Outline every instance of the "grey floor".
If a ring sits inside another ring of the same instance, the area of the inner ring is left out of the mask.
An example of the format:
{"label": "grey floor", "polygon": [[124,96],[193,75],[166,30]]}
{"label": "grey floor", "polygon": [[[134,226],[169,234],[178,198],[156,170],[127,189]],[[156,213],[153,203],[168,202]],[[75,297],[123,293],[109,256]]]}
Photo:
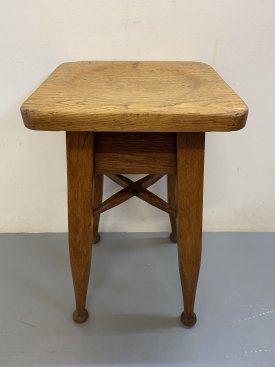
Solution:
{"label": "grey floor", "polygon": [[197,296],[196,311],[199,323],[191,330],[182,328],[178,317],[183,310],[177,264],[176,246],[167,240],[167,233],[141,233],[136,234],[103,234],[101,243],[94,246],[92,270],[88,300],[88,307],[91,316],[87,324],[77,325],[71,319],[74,302],[68,255],[66,234],[0,234],[0,365],[17,366],[72,366],[88,365],[97,366],[190,366],[194,367],[239,366],[275,366],[275,234],[255,234],[243,233],[203,234],[203,257]]}

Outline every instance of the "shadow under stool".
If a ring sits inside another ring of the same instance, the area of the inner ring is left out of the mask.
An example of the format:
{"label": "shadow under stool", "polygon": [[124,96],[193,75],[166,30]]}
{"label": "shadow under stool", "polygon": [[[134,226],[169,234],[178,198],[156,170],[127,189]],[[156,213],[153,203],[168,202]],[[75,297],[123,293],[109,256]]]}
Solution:
{"label": "shadow under stool", "polygon": [[[248,110],[244,103],[210,66],[197,62],[170,62],[82,61],[61,64],[24,103],[21,108],[22,116],[26,127],[36,130],[49,131],[66,131],[68,192],[68,224],[70,257],[76,304],[73,319],[79,323],[87,321],[86,299],[90,269],[92,248],[91,243],[99,241],[98,227],[100,214],[134,196],[138,197],[168,213],[170,217],[172,232],[169,239],[178,243],[179,269],[183,296],[184,310],[181,315],[181,322],[188,327],[193,326],[196,322],[194,307],[201,255],[205,132],[213,131],[226,132],[240,129],[245,126]],[[168,190],[168,203],[151,192],[147,188],[167,174]],[[102,202],[103,174],[122,187],[120,191]],[[146,174],[148,175],[135,182],[122,175],[130,173]]]}

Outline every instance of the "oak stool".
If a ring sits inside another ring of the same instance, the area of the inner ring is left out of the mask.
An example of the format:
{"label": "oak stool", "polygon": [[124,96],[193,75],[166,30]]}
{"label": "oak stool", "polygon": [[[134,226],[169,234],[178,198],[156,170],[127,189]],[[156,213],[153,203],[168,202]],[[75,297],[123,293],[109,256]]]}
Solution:
{"label": "oak stool", "polygon": [[[66,131],[68,192],[68,228],[70,257],[76,304],[76,309],[73,314],[74,321],[81,323],[87,321],[88,313],[85,307],[89,277],[92,247],[90,243],[99,241],[98,226],[101,213],[135,196],[169,213],[172,229],[170,240],[178,242],[179,269],[183,296],[184,310],[181,316],[182,323],[189,328],[197,322],[194,310],[195,297],[201,258],[203,190],[204,156],[205,133],[211,131],[226,132],[243,128],[247,119],[248,109],[245,104],[211,67],[206,64],[197,62],[132,62],[84,61],[62,63],[22,105],[21,111],[25,126],[31,129],[47,131]],[[166,174],[168,179],[168,203],[146,189]],[[122,189],[102,203],[103,174],[122,187]],[[124,176],[130,173],[149,174],[135,182]]]}

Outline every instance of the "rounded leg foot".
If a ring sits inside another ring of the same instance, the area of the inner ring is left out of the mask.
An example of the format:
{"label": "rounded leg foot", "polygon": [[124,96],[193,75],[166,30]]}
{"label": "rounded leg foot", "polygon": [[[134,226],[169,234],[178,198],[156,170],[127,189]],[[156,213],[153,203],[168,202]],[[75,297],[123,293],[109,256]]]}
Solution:
{"label": "rounded leg foot", "polygon": [[182,313],[180,318],[182,323],[185,327],[189,328],[195,325],[197,321],[197,318],[195,313],[194,313],[190,316],[187,317],[184,312]]}
{"label": "rounded leg foot", "polygon": [[92,243],[95,244],[97,244],[100,240],[101,239],[99,234],[96,234],[98,235],[94,238]]}
{"label": "rounded leg foot", "polygon": [[174,243],[177,243],[177,238],[172,232],[169,237],[170,241]]}
{"label": "rounded leg foot", "polygon": [[84,323],[89,317],[88,311],[86,309],[81,313],[80,313],[75,310],[73,313],[73,320],[77,323]]}

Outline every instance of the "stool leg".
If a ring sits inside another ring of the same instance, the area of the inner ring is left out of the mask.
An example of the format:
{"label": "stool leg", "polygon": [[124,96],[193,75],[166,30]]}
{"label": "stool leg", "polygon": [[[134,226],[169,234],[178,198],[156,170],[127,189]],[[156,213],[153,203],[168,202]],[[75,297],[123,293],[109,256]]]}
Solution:
{"label": "stool leg", "polygon": [[85,307],[89,279],[91,256],[91,249],[92,199],[93,171],[93,133],[87,132],[66,132],[67,154],[67,166],[68,188],[68,227],[69,247],[71,267],[74,287],[76,304],[76,309],[73,314],[74,321],[78,323],[82,323],[86,321],[88,317],[88,312]]}
{"label": "stool leg", "polygon": [[[168,173],[167,178],[168,202],[168,204],[174,208],[178,207],[177,206],[177,199],[176,195],[177,187],[177,176],[174,174],[169,174]],[[176,215],[169,214],[171,226],[172,231],[170,235],[170,240],[173,242],[177,242],[177,232]]]}
{"label": "stool leg", "polygon": [[205,133],[177,133],[177,166],[178,188],[178,246],[179,268],[183,295],[184,311],[181,316],[181,321],[185,326],[190,327],[196,323],[196,316],[194,312],[194,307],[197,284],[200,266],[201,254],[202,226],[203,190],[204,152]]}
{"label": "stool leg", "polygon": [[[98,174],[94,175],[93,198],[93,207],[95,208],[99,206],[102,202],[103,192],[103,175],[101,174]],[[100,240],[100,236],[98,232],[100,216],[100,214],[95,214],[93,220],[93,235],[92,233],[93,238],[92,243],[95,244],[99,242]]]}

